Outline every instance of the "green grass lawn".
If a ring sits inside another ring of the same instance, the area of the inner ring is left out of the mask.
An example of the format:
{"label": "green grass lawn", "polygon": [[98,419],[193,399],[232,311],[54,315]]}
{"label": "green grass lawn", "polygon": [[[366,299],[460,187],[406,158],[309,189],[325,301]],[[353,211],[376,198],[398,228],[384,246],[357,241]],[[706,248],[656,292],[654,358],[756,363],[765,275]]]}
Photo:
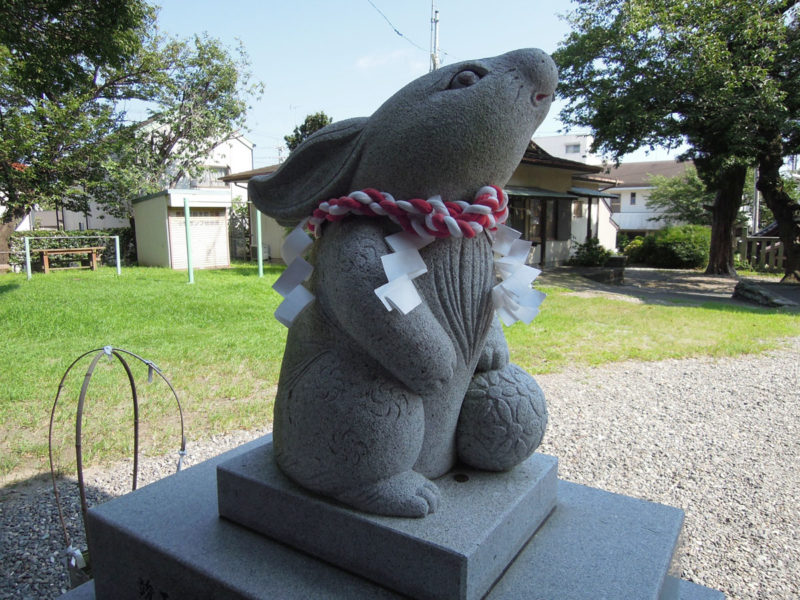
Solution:
{"label": "green grass lawn", "polygon": [[[0,343],[0,475],[20,475],[47,470],[47,427],[59,380],[72,361],[85,352],[108,345],[126,349],[155,362],[172,382],[183,404],[189,440],[235,429],[268,425],[287,330],[271,317],[281,298],[270,287],[282,270],[267,266],[264,279],[258,279],[256,266],[240,264],[228,270],[195,271],[195,285],[188,285],[186,273],[157,268],[124,268],[121,277],[111,268],[37,274],[28,282],[24,275],[0,274],[0,321],[4,330]],[[800,316],[775,310],[731,308],[717,303],[701,307],[636,304],[612,299],[576,297],[563,288],[550,288],[540,316],[529,326],[516,325],[506,330],[513,360],[531,372],[539,373],[626,359],[654,360],[699,355],[721,356],[760,351],[775,345],[780,338],[800,335]],[[103,359],[90,385],[85,418],[83,452],[88,464],[129,456],[132,450],[132,413],[127,378],[118,363]],[[147,368],[131,361],[140,394],[143,452],[155,453],[178,447],[177,414],[168,388],[157,380],[147,385]],[[56,437],[61,466],[69,470],[74,438],[74,412],[88,357],[70,372],[56,415]]]}
{"label": "green grass lawn", "polygon": [[574,366],[592,366],[629,359],[652,361],[699,356],[719,357],[761,352],[775,346],[781,338],[800,335],[800,314],[781,311],[777,309],[745,308],[712,302],[700,306],[636,303],[599,297],[580,297],[563,288],[541,288],[549,295],[542,306],[540,315],[528,326],[518,324],[506,329],[512,360],[533,374],[558,371]]}
{"label": "green grass lawn", "polygon": [[[157,268],[124,268],[120,277],[113,268],[37,274],[28,282],[23,275],[0,275],[0,321],[4,330],[0,346],[0,474],[16,469],[46,469],[48,420],[60,378],[72,361],[88,350],[109,345],[128,350],[154,362],[172,382],[183,404],[189,439],[241,427],[268,424],[287,331],[271,317],[281,298],[270,287],[282,269],[266,266],[264,279],[257,278],[257,269],[245,264],[231,269],[195,272],[195,285],[188,285],[186,273]],[[132,413],[129,388],[124,371],[118,363],[102,360],[89,387],[83,451],[89,459],[129,454],[132,447]],[[162,383],[147,384],[147,367],[131,361],[140,393],[143,451],[178,447],[177,414],[169,389]],[[73,367],[60,401],[58,439],[67,448],[74,443],[74,411],[89,359]]]}

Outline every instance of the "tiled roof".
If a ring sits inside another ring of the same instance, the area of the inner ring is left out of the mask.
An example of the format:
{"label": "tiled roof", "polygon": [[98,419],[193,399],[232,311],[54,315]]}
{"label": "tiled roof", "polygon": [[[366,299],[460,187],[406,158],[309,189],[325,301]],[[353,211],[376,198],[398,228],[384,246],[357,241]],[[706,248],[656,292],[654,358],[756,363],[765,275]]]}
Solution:
{"label": "tiled roof", "polygon": [[683,174],[688,167],[692,165],[692,161],[678,162],[674,160],[668,160],[666,161],[649,161],[624,163],[617,167],[609,167],[607,171],[602,174],[618,181],[615,187],[647,187],[650,185],[649,181],[651,176],[656,175],[661,175],[667,177],[675,177]]}
{"label": "tiled roof", "polygon": [[220,178],[220,180],[227,183],[234,182],[244,182],[249,181],[250,178],[259,175],[270,174],[277,170],[280,165],[278,164],[262,167],[253,170],[241,172],[231,174]]}

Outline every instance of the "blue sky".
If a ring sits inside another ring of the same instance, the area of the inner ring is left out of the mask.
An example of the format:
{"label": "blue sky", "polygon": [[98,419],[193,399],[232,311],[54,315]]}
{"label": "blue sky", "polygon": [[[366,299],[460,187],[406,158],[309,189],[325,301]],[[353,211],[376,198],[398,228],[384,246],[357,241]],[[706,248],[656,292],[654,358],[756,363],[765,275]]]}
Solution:
{"label": "blue sky", "polygon": [[[283,138],[310,113],[322,110],[336,120],[370,115],[399,88],[429,70],[431,0],[285,0],[280,2],[248,0],[163,0],[158,20],[161,31],[184,37],[205,32],[232,47],[239,38],[249,54],[254,75],[266,85],[263,98],[249,111],[247,136],[255,143],[255,167],[277,163]],[[568,24],[558,17],[570,10],[570,0],[436,0],[440,16],[440,47],[444,64],[497,55],[520,47],[538,47],[552,53],[569,32]],[[536,135],[556,135],[562,127],[557,118],[558,106],[554,107]]]}

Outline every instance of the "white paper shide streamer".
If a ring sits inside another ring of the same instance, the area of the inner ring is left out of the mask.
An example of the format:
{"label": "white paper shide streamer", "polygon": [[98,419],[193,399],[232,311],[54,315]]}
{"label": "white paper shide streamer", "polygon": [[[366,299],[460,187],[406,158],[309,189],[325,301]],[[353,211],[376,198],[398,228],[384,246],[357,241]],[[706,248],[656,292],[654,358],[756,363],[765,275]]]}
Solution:
{"label": "white paper shide streamer", "polygon": [[394,252],[380,257],[389,283],[375,289],[376,294],[388,311],[396,309],[405,315],[422,302],[421,298],[412,280],[417,277],[427,272],[427,268],[420,254],[419,250],[434,241],[435,237],[423,231],[418,235],[403,231],[386,237],[385,241]]}
{"label": "white paper shide streamer", "polygon": [[520,320],[528,325],[539,312],[539,306],[545,297],[543,293],[532,288],[532,283],[541,272],[540,270],[526,265],[525,262],[532,246],[532,242],[519,239],[522,233],[504,225],[498,225],[492,249],[498,257],[495,261],[496,272],[502,281],[492,289],[492,298],[495,309],[500,319],[507,327]]}
{"label": "white paper shide streamer", "polygon": [[315,297],[302,285],[312,273],[313,267],[302,256],[314,241],[304,232],[305,220],[287,236],[281,248],[281,255],[284,261],[288,265],[286,269],[272,286],[284,299],[274,313],[276,319],[288,328],[301,312]]}
{"label": "white paper shide streamer", "polygon": [[[508,326],[518,321],[529,324],[538,313],[538,308],[546,295],[530,286],[542,271],[524,264],[532,246],[530,241],[520,240],[521,233],[502,224],[497,226],[492,247],[495,256],[495,270],[501,281],[492,290],[493,305],[501,321]],[[418,251],[435,240],[434,236],[423,237],[406,232],[402,232],[384,238],[394,252],[381,257],[388,282],[374,291],[389,312],[395,308],[405,315],[422,302],[412,280],[428,271]]]}

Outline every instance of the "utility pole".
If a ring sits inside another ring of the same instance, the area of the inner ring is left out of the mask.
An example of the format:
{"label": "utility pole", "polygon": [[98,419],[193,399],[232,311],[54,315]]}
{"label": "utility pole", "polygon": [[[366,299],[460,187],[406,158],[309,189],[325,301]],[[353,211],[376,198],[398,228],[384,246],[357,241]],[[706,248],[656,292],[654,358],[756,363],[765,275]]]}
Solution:
{"label": "utility pole", "polygon": [[439,12],[435,6],[435,1],[432,1],[431,22],[431,49],[430,56],[431,60],[430,67],[430,71],[434,71],[440,66],[439,47]]}

